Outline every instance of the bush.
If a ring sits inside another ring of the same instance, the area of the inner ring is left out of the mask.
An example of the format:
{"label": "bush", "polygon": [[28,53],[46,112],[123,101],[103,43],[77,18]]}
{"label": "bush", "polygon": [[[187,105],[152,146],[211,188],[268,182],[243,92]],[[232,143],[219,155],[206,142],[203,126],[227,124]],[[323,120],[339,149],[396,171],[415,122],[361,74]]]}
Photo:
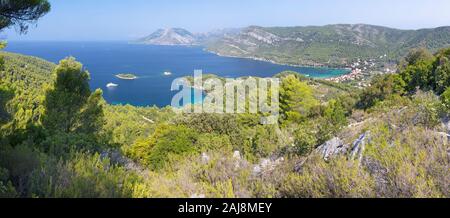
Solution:
{"label": "bush", "polygon": [[109,198],[132,197],[134,188],[139,179],[133,172],[127,172],[124,168],[113,165],[107,158],[101,158],[99,154],[92,155],[85,153],[73,153],[71,159],[66,161],[56,160],[52,158],[47,159],[43,168],[33,174],[31,187],[31,191],[34,197],[38,197],[77,198]]}
{"label": "bush", "polygon": [[15,189],[11,182],[9,180],[9,174],[8,170],[1,168],[0,169],[0,198],[11,198],[18,197],[18,194]]}
{"label": "bush", "polygon": [[450,193],[448,188],[450,175],[447,150],[448,146],[446,137],[419,126],[411,126],[402,131],[393,131],[384,124],[379,124],[371,129],[372,141],[367,145],[363,162],[366,168],[376,179],[376,189],[378,197],[400,197],[404,198],[421,197],[448,197]]}
{"label": "bush", "polygon": [[155,170],[159,170],[165,166],[170,156],[186,155],[200,151],[195,146],[198,139],[198,134],[195,130],[182,126],[173,126],[164,124],[159,126],[153,134],[147,139],[138,140],[132,145],[130,149],[126,151],[129,155],[143,164]]}
{"label": "bush", "polygon": [[294,139],[295,137],[294,144],[295,154],[300,155],[306,155],[310,153],[315,147],[318,143],[318,140],[316,136],[315,126],[313,126],[311,122],[304,122],[297,127],[294,133]]}
{"label": "bush", "polygon": [[300,173],[291,173],[286,179],[280,190],[280,195],[283,197],[294,198],[327,198],[364,197],[374,197],[375,195],[374,189],[375,185],[374,180],[369,174],[360,168],[357,162],[345,160],[345,157],[340,157],[327,163],[320,157],[314,156],[303,166]]}
{"label": "bush", "polygon": [[450,87],[445,90],[445,91],[441,96],[441,101],[443,105],[447,111],[447,112],[450,111]]}
{"label": "bush", "polygon": [[16,188],[18,194],[24,197],[29,196],[28,188],[31,174],[40,167],[39,153],[25,144],[23,144],[12,148],[10,147],[0,148],[0,166],[6,169],[9,175],[9,179]]}
{"label": "bush", "polygon": [[379,76],[374,78],[371,83],[371,86],[365,89],[361,95],[359,103],[357,104],[359,108],[368,109],[372,107],[378,103],[386,99],[390,96],[395,95],[402,95],[404,92],[404,87],[405,85],[404,80],[397,75],[393,75],[389,74],[391,75]]}

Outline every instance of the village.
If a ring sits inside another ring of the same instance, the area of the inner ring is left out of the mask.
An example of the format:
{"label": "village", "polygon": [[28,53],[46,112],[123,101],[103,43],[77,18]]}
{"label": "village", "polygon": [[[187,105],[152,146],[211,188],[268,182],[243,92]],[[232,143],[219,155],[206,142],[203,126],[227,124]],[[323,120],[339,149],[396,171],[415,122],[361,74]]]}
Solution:
{"label": "village", "polygon": [[373,58],[366,60],[358,59],[347,67],[350,73],[336,77],[325,79],[329,81],[341,83],[356,83],[357,86],[361,88],[368,86],[368,83],[373,76],[392,73],[396,72],[396,63],[390,63],[386,60],[387,58],[387,54],[384,55],[377,58]]}

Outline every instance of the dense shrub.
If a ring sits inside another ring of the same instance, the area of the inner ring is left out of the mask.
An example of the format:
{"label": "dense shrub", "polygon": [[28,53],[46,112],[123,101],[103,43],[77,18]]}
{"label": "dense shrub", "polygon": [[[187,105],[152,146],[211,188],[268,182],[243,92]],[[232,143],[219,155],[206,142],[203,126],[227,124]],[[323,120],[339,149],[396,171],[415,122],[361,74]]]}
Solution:
{"label": "dense shrub", "polygon": [[375,195],[374,189],[375,183],[373,178],[366,172],[360,168],[357,162],[353,161],[349,161],[342,157],[335,159],[328,163],[318,156],[314,156],[303,167],[300,173],[292,173],[287,177],[280,190],[280,195],[283,197],[308,198],[314,198],[333,197],[337,198],[341,197],[374,197]]}
{"label": "dense shrub", "polygon": [[56,160],[52,158],[46,158],[44,161],[44,166],[40,169],[34,172],[32,176],[31,192],[33,196],[38,197],[88,198],[110,198],[131,197],[134,190],[134,185],[140,179],[134,174],[121,167],[111,164],[110,160],[106,158],[101,158],[99,154],[92,155],[85,153],[73,153],[71,159],[67,161]]}
{"label": "dense shrub", "polygon": [[160,169],[164,167],[170,156],[177,155],[188,155],[199,151],[195,146],[198,139],[198,134],[195,130],[182,126],[173,126],[165,124],[161,124],[156,130],[148,139],[137,140],[126,152],[141,163],[153,169]]}

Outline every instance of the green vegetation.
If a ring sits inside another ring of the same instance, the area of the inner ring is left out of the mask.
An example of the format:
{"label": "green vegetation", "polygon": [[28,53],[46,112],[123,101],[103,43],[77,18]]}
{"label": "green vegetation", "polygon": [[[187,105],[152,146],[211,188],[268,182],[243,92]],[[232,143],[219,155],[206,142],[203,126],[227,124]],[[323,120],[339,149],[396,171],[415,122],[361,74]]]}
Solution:
{"label": "green vegetation", "polygon": [[17,26],[22,33],[27,31],[28,24],[37,20],[43,16],[50,11],[50,3],[46,0],[6,0],[1,2],[0,15],[0,30],[12,26]]}
{"label": "green vegetation", "polygon": [[422,46],[433,51],[450,45],[450,34],[449,27],[441,27],[433,29],[409,30],[400,30],[377,26],[360,24],[356,25],[334,25],[299,27],[263,27],[253,26],[245,28],[237,34],[220,39],[207,45],[208,50],[224,55],[255,58],[274,61],[278,63],[302,65],[346,66],[358,60],[372,60],[378,63],[386,63],[400,60],[410,49]]}
{"label": "green vegetation", "polygon": [[285,120],[294,122],[298,122],[305,119],[309,115],[312,108],[317,106],[319,103],[314,97],[312,87],[308,86],[306,82],[302,82],[297,79],[294,75],[289,75],[283,79],[283,82],[281,86],[280,96],[281,110],[281,114]]}
{"label": "green vegetation", "polygon": [[[195,196],[218,197],[449,197],[448,180],[450,173],[447,138],[450,97],[448,60],[450,49],[444,49],[433,55],[425,50],[413,50],[401,63],[398,73],[375,77],[370,87],[360,90],[347,85],[308,78],[292,72],[282,72],[276,76],[281,79],[280,101],[281,113],[278,125],[261,125],[259,114],[176,114],[170,108],[138,107],[127,105],[109,105],[103,100],[101,90],[91,91],[88,86],[89,74],[74,58],[68,58],[55,65],[37,58],[2,52],[3,61],[0,75],[0,197],[190,197]],[[341,141],[342,152],[324,157],[322,147],[337,141]]]}
{"label": "green vegetation", "polygon": [[[126,105],[109,105],[102,99],[102,90],[90,91],[89,86],[89,73],[73,58],[64,59],[57,65],[33,57],[1,52],[0,65],[0,197],[23,197],[50,198],[54,197],[89,198],[199,197],[371,197],[450,197],[449,125],[450,109],[450,47],[433,54],[425,49],[414,49],[400,62],[397,73],[375,77],[369,87],[360,90],[348,85],[307,78],[292,72],[283,72],[275,76],[281,79],[279,125],[261,125],[259,114],[175,114],[171,108],[137,107]],[[386,54],[388,59],[395,59],[420,44],[434,51],[449,44],[448,28],[412,31],[403,31],[364,25],[335,25],[323,27],[273,28],[250,27],[247,31],[273,40],[253,51],[261,57],[288,63],[309,63],[319,61],[334,63]],[[27,22],[36,20],[51,9],[47,1],[35,0],[31,1],[1,1],[0,29],[17,24],[25,32]],[[229,49],[223,44],[219,49]],[[208,75],[204,78],[212,78],[217,76]]]}

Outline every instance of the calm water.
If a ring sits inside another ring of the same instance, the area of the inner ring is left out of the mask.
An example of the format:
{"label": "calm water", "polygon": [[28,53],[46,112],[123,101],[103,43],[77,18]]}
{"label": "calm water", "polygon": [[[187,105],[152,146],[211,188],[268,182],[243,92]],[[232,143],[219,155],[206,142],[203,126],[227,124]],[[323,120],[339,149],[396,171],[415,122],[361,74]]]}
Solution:
{"label": "calm water", "polygon": [[[9,42],[6,51],[41,57],[42,58],[55,63],[68,56],[73,56],[87,68],[91,75],[91,89],[101,88],[104,92],[104,98],[111,104],[130,104],[138,106],[156,105],[161,106],[169,105],[175,92],[170,91],[171,83],[176,78],[193,74],[194,69],[201,69],[205,73],[212,73],[224,77],[234,78],[244,76],[250,76],[269,77],[286,70],[291,70],[318,78],[325,78],[345,74],[346,70],[319,68],[293,67],[246,59],[222,57],[206,52],[200,47],[186,47],[135,45],[124,42]],[[132,73],[137,75],[140,79],[128,81],[118,79],[114,75],[120,73]],[[106,84],[113,82],[120,86],[114,88],[106,88]],[[173,76],[163,76],[166,71],[172,72]]]}

